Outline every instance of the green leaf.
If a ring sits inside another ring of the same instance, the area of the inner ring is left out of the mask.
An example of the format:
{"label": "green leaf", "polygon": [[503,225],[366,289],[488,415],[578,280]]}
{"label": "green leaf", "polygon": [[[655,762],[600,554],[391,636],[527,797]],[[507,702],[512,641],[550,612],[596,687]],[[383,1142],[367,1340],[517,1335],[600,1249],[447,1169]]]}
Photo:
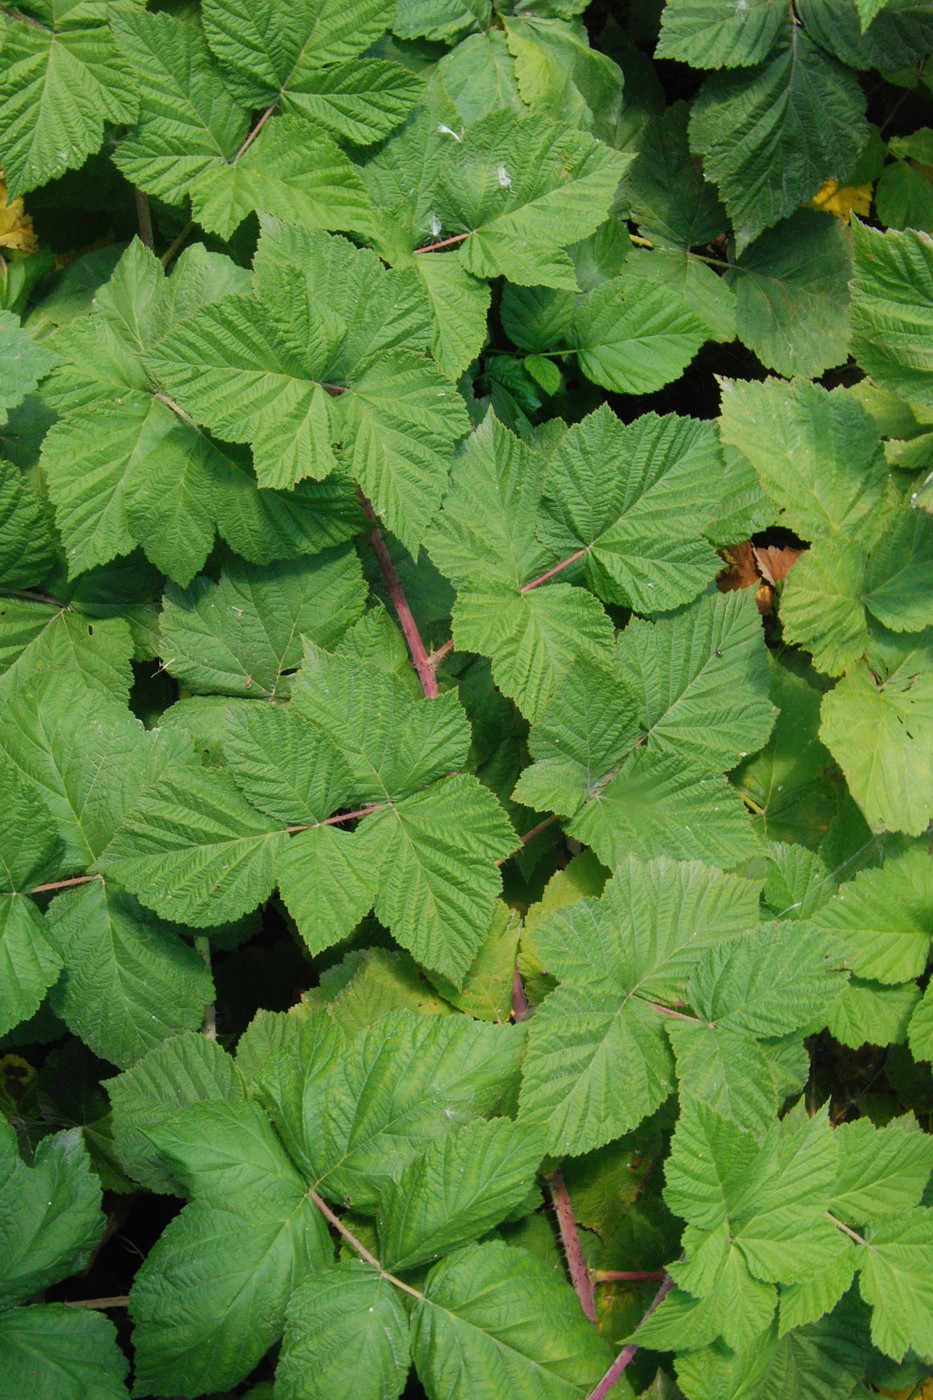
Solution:
{"label": "green leaf", "polygon": [[864,654],[869,638],[864,604],[866,559],[863,547],[853,539],[821,539],[795,563],[781,599],[780,612],[787,641],[801,644],[811,651],[814,667],[831,675],[839,675]]}
{"label": "green leaf", "polygon": [[621,109],[622,73],[610,56],[590,47],[588,35],[582,21],[566,23],[567,17],[553,18],[520,9],[514,18],[504,18],[507,43],[515,61],[515,75],[523,103],[547,112],[549,117],[571,122],[603,139],[610,139]]}
{"label": "green leaf", "polygon": [[700,1102],[760,1138],[773,1121],[779,1106],[777,1087],[770,1070],[766,1049],[755,1040],[729,1029],[672,1020],[666,1028],[676,1060],[677,1079],[682,1096]]}
{"label": "green leaf", "polygon": [[536,118],[519,124],[510,112],[496,112],[471,126],[452,148],[443,169],[435,207],[444,232],[469,234],[459,255],[467,271],[488,279],[502,275],[522,285],[546,285],[577,290],[571,261],[563,248],[590,235],[605,219],[625,164],[622,157],[579,131]]}
{"label": "green leaf", "polygon": [[879,385],[897,394],[920,409],[933,409],[930,371],[933,366],[933,244],[925,234],[911,230],[879,232],[856,223],[854,230],[855,277],[852,286],[852,351],[858,362]]}
{"label": "green leaf", "polygon": [[416,78],[394,63],[358,58],[391,23],[395,7],[386,0],[358,0],[350,6],[331,0],[304,0],[284,14],[274,0],[261,0],[254,6],[239,0],[232,7],[219,0],[209,0],[204,12],[205,36],[223,71],[225,84],[248,109],[259,110],[281,102],[286,111],[305,113],[334,134],[361,146],[386,136],[406,116],[420,88]]}
{"label": "green leaf", "polygon": [[366,592],[359,561],[352,548],[324,551],[313,558],[259,567],[233,560],[222,572],[218,582],[202,575],[186,590],[171,587],[167,592],[161,626],[161,645],[166,668],[195,692],[270,699],[290,689],[290,677],[300,662],[303,636],[322,646],[333,646],[363,611]]}
{"label": "green leaf", "polygon": [[651,749],[721,769],[730,769],[738,757],[761,748],[771,732],[775,711],[770,701],[768,660],[757,609],[747,594],[735,593],[705,595],[689,608],[653,624],[637,618],[624,630],[618,645],[614,672],[637,701],[642,741]]}
{"label": "green leaf", "polygon": [[394,1286],[367,1264],[350,1258],[331,1269],[321,1271],[296,1290],[289,1303],[285,1335],[276,1372],[275,1389],[283,1400],[397,1400],[404,1390],[410,1365],[409,1354],[408,1319]]}
{"label": "green leaf", "polygon": [[706,175],[715,182],[731,220],[740,251],[762,231],[790,215],[799,204],[812,198],[826,179],[845,175],[853,166],[865,141],[864,98],[854,75],[821,52],[799,26],[790,25],[781,43],[757,69],[708,76],[692,110],[690,125],[691,147],[703,156]]}
{"label": "green leaf", "polygon": [[913,1012],[910,1021],[907,1038],[911,1053],[915,1060],[933,1060],[933,994],[926,990]]}
{"label": "green leaf", "polygon": [[62,675],[47,674],[8,703],[0,720],[0,745],[28,788],[51,811],[63,844],[61,863],[66,872],[89,865],[104,852],[141,792],[171,768],[192,762],[190,747],[177,736],[149,731],[116,699],[88,686],[62,666]]}
{"label": "green leaf", "polygon": [[713,577],[719,564],[714,550],[699,538],[693,503],[710,474],[719,468],[718,444],[711,425],[675,415],[646,414],[624,427],[606,405],[569,429],[552,456],[548,467],[539,537],[554,557],[563,560],[582,550],[587,555],[583,571],[589,585],[606,601],[631,606],[644,612],[665,611],[693,599]]}
{"label": "green leaf", "polygon": [[33,679],[39,682],[46,676],[71,674],[84,683],[86,689],[127,699],[132,679],[130,662],[133,654],[133,639],[126,621],[119,617],[92,619],[74,607],[28,599],[4,598],[0,614],[0,692],[9,697],[25,690]]}
{"label": "green leaf", "polygon": [[200,310],[178,325],[150,355],[148,363],[198,419],[224,437],[252,444],[258,481],[264,486],[287,488],[308,475],[323,479],[337,466],[336,443],[345,466],[403,542],[414,548],[439,504],[452,450],[467,427],[465,408],[453,385],[424,353],[432,334],[423,284],[413,271],[390,271],[369,251],[322,233],[267,221],[257,255],[253,295],[232,295]]}
{"label": "green leaf", "polygon": [[661,284],[624,274],[585,294],[575,310],[571,340],[581,367],[587,377],[603,387],[627,394],[649,394],[679,376],[707,338],[707,327],[676,295]]}
{"label": "green leaf", "polygon": [[15,1130],[4,1120],[0,1125],[0,1179],[3,1185],[0,1200],[0,1237],[3,1242],[4,1271],[0,1286],[0,1302],[6,1309],[85,1267],[100,1239],[106,1221],[101,1210],[101,1186],[76,1128],[46,1137],[37,1146],[32,1168],[20,1158]]}
{"label": "green leaf", "polygon": [[755,238],[754,242],[743,249],[723,277],[735,289],[737,335],[766,366],[781,374],[817,376],[846,360],[849,343],[849,283],[852,273],[849,243],[838,220],[818,211],[804,208],[797,210]]}
{"label": "green leaf", "polygon": [[380,1192],[377,1219],[382,1265],[397,1272],[435,1259],[480,1237],[526,1201],[534,1185],[535,1174],[544,1154],[544,1134],[506,1119],[469,1124],[434,1141]]}
{"label": "green leaf", "polygon": [[698,68],[740,67],[762,63],[772,50],[785,24],[785,12],[778,0],[752,0],[743,10],[737,10],[726,0],[669,0],[662,15],[661,31],[656,52],[658,57],[678,59]]}
{"label": "green leaf", "polygon": [[[631,214],[644,236],[656,244],[677,249],[703,247],[724,232],[728,223],[727,216],[714,191],[695,168],[689,149],[687,129],[690,110],[685,102],[677,102],[649,121],[644,132],[639,153],[625,179],[623,188],[630,202]],[[669,46],[670,25],[676,21],[677,6],[669,4],[663,14],[659,53]],[[765,0],[766,8],[783,24],[783,14],[773,0]],[[751,7],[741,19],[747,28],[756,11]],[[700,8],[709,9],[711,0],[701,1]],[[709,33],[709,19],[705,17],[702,24]],[[712,1],[720,9],[719,0]]]}
{"label": "green leaf", "polygon": [[281,1093],[270,1080],[265,1087],[276,1124],[317,1191],[332,1200],[350,1200],[357,1209],[376,1205],[380,1190],[434,1140],[495,1109],[516,1075],[523,1046],[522,1033],[512,1026],[486,1026],[463,1017],[421,1016],[407,1009],[389,1013],[345,1043],[329,1024],[319,1031],[316,1017],[304,1028],[299,1050],[278,1060]]}
{"label": "green leaf", "polygon": [[510,1019],[512,1012],[514,978],[520,926],[520,915],[501,901],[496,901],[489,928],[472,963],[464,976],[461,988],[454,987],[451,983],[437,977],[432,979],[438,990],[451,1005],[477,1019],[504,1024]]}
{"label": "green leaf", "polygon": [[864,662],[850,671],[823,700],[821,737],[844,772],[853,796],[871,825],[921,835],[933,813],[933,759],[933,677],[921,673],[908,678],[893,677],[887,682],[878,683]]}
{"label": "green leaf", "polygon": [[[331,1248],[324,1220],[307,1197],[307,1186],[288,1158],[264,1115],[254,1103],[204,1103],[184,1110],[149,1132],[154,1144],[194,1194],[194,1200],[165,1230],[136,1275],[131,1294],[138,1387],[149,1391],[180,1391],[190,1395],[231,1387],[246,1376],[282,1332],[289,1295],[308,1273],[330,1262]],[[199,1305],[191,1310],[192,1289]]]}
{"label": "green leaf", "polygon": [[77,3],[42,3],[40,10],[46,23],[27,22],[19,14],[5,14],[4,73],[0,81],[0,107],[4,128],[4,165],[11,194],[21,194],[83,164],[86,157],[101,146],[105,122],[124,124],[134,119],[137,101],[134,74],[117,50],[108,24],[114,16],[130,7],[122,0],[108,4],[101,0],[87,0]]}
{"label": "green leaf", "polygon": [[47,991],[57,978],[62,964],[61,954],[55,945],[45,920],[33,902],[18,895],[1,894],[0,899],[0,1034],[5,1034],[37,1011]]}
{"label": "green leaf", "polygon": [[[661,859],[645,865],[629,857],[606,887],[600,900],[584,899],[556,912],[534,931],[534,946],[543,963],[564,985],[548,996],[531,1021],[521,1096],[522,1116],[547,1123],[550,1151],[577,1153],[593,1149],[631,1129],[661,1104],[673,1088],[673,1067],[663,1030],[664,1018],[656,1003],[680,997],[689,971],[707,946],[738,935],[757,920],[755,885],[697,864],[681,864]],[[627,1085],[626,1095],[620,1097],[614,1088],[621,1078]]]}
{"label": "green leaf", "polygon": [[818,1019],[842,989],[845,980],[832,938],[813,933],[801,947],[800,929],[793,921],[782,924],[766,924],[752,931],[735,945],[713,947],[699,962],[687,983],[686,999],[703,1022],[763,1038],[783,1036],[809,1026]]}
{"label": "green leaf", "polygon": [[471,1245],[437,1264],[425,1283],[425,1301],[417,1305],[412,1321],[412,1352],[417,1370],[431,1400],[462,1400],[481,1394],[507,1394],[521,1400],[574,1400],[597,1383],[612,1358],[611,1350],[584,1317],[570,1287],[547,1266],[524,1252],[498,1242]]}
{"label": "green leaf", "polygon": [[920,976],[927,965],[933,921],[933,872],[924,850],[912,846],[898,855],[891,855],[880,868],[863,871],[841,886],[837,894],[814,914],[810,926],[835,936],[848,964],[857,976],[891,985]]}
{"label": "green leaf", "polygon": [[399,0],[392,26],[393,33],[404,39],[423,38],[450,42],[459,40],[477,28],[487,28],[491,11],[489,0]]}
{"label": "green leaf", "polygon": [[250,807],[229,777],[220,772],[193,767],[177,769],[137,804],[99,865],[163,917],[186,922],[198,928],[211,927],[247,913],[266,900],[274,887],[274,859],[288,840],[283,826]]}
{"label": "green leaf", "polygon": [[200,1103],[218,1101],[238,1101],[244,1097],[243,1080],[233,1060],[218,1045],[201,1034],[193,1032],[176,1035],[153,1047],[130,1068],[106,1083],[113,1110],[114,1147],[123,1170],[149,1190],[161,1193],[184,1194],[182,1183],[150,1141],[148,1133],[183,1108]]}
{"label": "green leaf", "polygon": [[680,249],[663,247],[651,250],[636,249],[628,259],[628,270],[641,279],[656,281],[675,293],[684,305],[706,328],[708,338],[727,343],[736,338],[736,296],[729,283],[695,255]]}
{"label": "green leaf", "polygon": [[921,1132],[908,1130],[908,1122],[896,1122],[879,1129],[866,1118],[840,1125],[837,1135],[840,1161],[839,1173],[830,1207],[833,1212],[851,1225],[861,1226],[890,1214],[905,1214],[920,1205],[933,1165],[933,1143]]}
{"label": "green leaf", "polygon": [[544,706],[578,658],[608,656],[612,640],[612,624],[597,599],[583,590],[558,582],[537,590],[522,590],[506,574],[497,575],[487,568],[460,588],[453,615],[453,628],[456,647],[491,656],[495,681],[502,692],[514,700],[524,715],[532,721],[541,715]]}
{"label": "green leaf", "polygon": [[487,284],[466,272],[458,259],[451,256],[427,255],[413,260],[415,271],[422,281],[431,307],[434,327],[431,343],[431,353],[444,374],[453,378],[463,373],[480,352],[487,337],[487,318],[491,301],[491,291]]}
{"label": "green leaf", "polygon": [[512,827],[496,798],[474,776],[460,774],[374,814],[366,822],[373,860],[379,863],[375,913],[401,943],[424,965],[461,984],[481,945],[502,882],[495,864],[509,856],[517,843]]}
{"label": "green leaf", "polygon": [[830,1010],[826,1019],[827,1028],[836,1040],[848,1047],[856,1050],[867,1044],[878,1045],[901,1044],[906,1040],[911,1018],[920,999],[919,989],[915,982],[890,986],[853,977],[840,999]]}
{"label": "green leaf", "polygon": [[125,1400],[128,1394],[124,1381],[130,1366],[118,1344],[115,1326],[101,1313],[92,1309],[68,1307],[64,1304],[47,1304],[7,1311],[0,1315],[0,1352],[4,1359],[4,1383],[10,1394],[29,1395],[35,1400],[85,1400],[93,1394],[95,1400]]}
{"label": "green leaf", "polygon": [[824,0],[801,0],[800,18],[816,42],[844,63],[856,69],[902,69],[921,61],[933,46],[933,18],[923,0],[889,0],[869,24],[860,11],[866,0],[842,0],[841,4]]}
{"label": "green leaf", "polygon": [[[781,521],[806,539],[856,535],[874,516],[883,500],[887,471],[876,427],[867,411],[844,390],[829,391],[800,379],[791,383],[770,379],[760,384],[722,380],[721,432],[724,439],[749,457],[765,488],[782,510]],[[841,548],[853,549],[846,539]]]}
{"label": "green leaf", "polygon": [[45,346],[38,342],[20,325],[18,317],[9,311],[0,310],[0,359],[4,366],[4,379],[0,397],[0,423],[5,423],[10,410],[22,402],[56,363],[55,357]]}
{"label": "green leaf", "polygon": [[113,29],[121,54],[140,80],[140,110],[136,131],[121,143],[114,154],[114,162],[132,182],[169,203],[180,204],[207,171],[233,160],[249,128],[249,112],[228,93],[213,63],[200,29],[165,13],[154,14],[127,5],[116,16]]}
{"label": "green leaf", "polygon": [[431,699],[413,695],[406,683],[370,657],[354,656],[348,647],[343,654],[331,654],[306,642],[303,664],[293,688],[293,709],[327,739],[350,774],[354,798],[366,803],[378,803],[410,797],[428,784],[465,765],[470,742],[470,728],[460,700],[453,692]]}
{"label": "green leaf", "polygon": [[4,589],[29,588],[46,576],[52,567],[55,544],[49,516],[34,485],[13,463],[0,459],[0,586]]}
{"label": "green leaf", "polygon": [[892,1217],[866,1232],[866,1245],[860,1251],[860,1290],[864,1299],[872,1306],[871,1336],[874,1345],[886,1354],[900,1361],[909,1347],[926,1354],[933,1346],[933,1283],[930,1276],[933,1259],[933,1211],[916,1209],[907,1217]]}
{"label": "green leaf", "polygon": [[131,1064],[150,1048],[171,1035],[199,1026],[206,1006],[213,996],[213,982],[199,955],[172,930],[117,887],[96,880],[84,887],[59,893],[49,908],[48,923],[62,954],[63,973],[50,995],[55,1011],[96,1053],[121,1067]]}

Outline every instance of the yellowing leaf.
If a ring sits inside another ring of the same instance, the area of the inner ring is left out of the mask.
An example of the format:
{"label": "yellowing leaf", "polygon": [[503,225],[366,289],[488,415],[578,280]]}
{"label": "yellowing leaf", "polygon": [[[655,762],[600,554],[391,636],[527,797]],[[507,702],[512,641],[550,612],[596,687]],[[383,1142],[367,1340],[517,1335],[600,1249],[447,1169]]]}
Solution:
{"label": "yellowing leaf", "polygon": [[870,211],[873,189],[872,183],[859,186],[840,186],[836,180],[830,178],[823,185],[811,202],[811,207],[834,215],[848,226],[853,212],[863,217],[867,217]]}
{"label": "yellowing leaf", "polygon": [[25,214],[22,197],[9,202],[7,196],[7,186],[2,166],[0,166],[0,248],[14,249],[26,253],[32,253],[38,251],[38,241],[34,232],[31,217]]}

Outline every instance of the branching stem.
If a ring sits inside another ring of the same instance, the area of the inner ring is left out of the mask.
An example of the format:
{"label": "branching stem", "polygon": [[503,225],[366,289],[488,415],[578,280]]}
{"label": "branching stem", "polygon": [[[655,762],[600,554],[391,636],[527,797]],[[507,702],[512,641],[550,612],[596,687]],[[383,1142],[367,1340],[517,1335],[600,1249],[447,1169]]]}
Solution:
{"label": "branching stem", "polygon": [[65,1306],[72,1308],[82,1308],[105,1309],[126,1308],[129,1304],[130,1300],[127,1295],[81,1300],[71,1300],[65,1302]]}
{"label": "branching stem", "polygon": [[189,220],[172,242],[169,247],[161,256],[160,261],[165,268],[171,261],[195,228],[195,221]]}
{"label": "branching stem", "polygon": [[419,1301],[425,1301],[425,1295],[418,1290],[408,1285],[384,1269],[379,1260],[359,1241],[319,1195],[314,1190],[308,1192],[310,1200],[360,1257],[390,1283]]}
{"label": "branching stem", "polygon": [[391,805],[391,802],[379,802],[360,809],[334,815],[319,822],[312,823],[291,825],[286,828],[288,835],[324,826],[343,824],[355,819],[363,817]]}
{"label": "branching stem", "polygon": [[520,592],[524,594],[531,591],[562,571],[587,554],[589,548],[585,546],[576,551],[570,556],[528,583],[522,586]]}
{"label": "branching stem", "polygon": [[364,512],[371,525],[370,539],[391,597],[425,697],[434,698],[440,694],[434,667],[425,647],[399,578],[384,540],[375,511],[366,496],[360,491],[359,498]]}
{"label": "branching stem", "polygon": [[584,1258],[570,1197],[561,1171],[557,1169],[550,1178],[550,1189],[570,1278],[581,1304],[584,1313],[590,1321],[596,1321],[595,1291]]}
{"label": "branching stem", "polygon": [[230,164],[235,165],[256,139],[267,122],[278,106],[279,99],[277,99],[267,108],[247,135],[242,144],[235,154]]}
{"label": "branching stem", "polygon": [[470,232],[465,232],[428,245],[417,248],[412,252],[415,254],[423,254],[443,249],[460,243],[470,236]]}
{"label": "branching stem", "polygon": [[662,1281],[666,1276],[664,1271],[644,1271],[596,1270],[590,1269],[590,1276],[594,1284],[606,1283],[620,1281]]}
{"label": "branching stem", "polygon": [[147,194],[137,187],[134,187],[134,197],[137,213],[140,240],[147,249],[151,251],[154,249],[154,238],[150,206]]}
{"label": "branching stem", "polygon": [[100,880],[101,876],[96,874],[72,877],[64,880],[44,884],[34,887],[24,893],[35,894],[56,891],[62,889],[81,885]]}
{"label": "branching stem", "polygon": [[836,1217],[831,1213],[827,1211],[826,1215],[830,1222],[855,1242],[860,1245],[868,1247],[868,1241]]}
{"label": "branching stem", "polygon": [[[598,1384],[590,1393],[586,1400],[602,1400],[610,1392],[629,1365],[639,1349],[637,1343],[629,1343],[623,1349]],[[674,1280],[668,1275],[665,1276],[657,1293],[642,1318],[639,1327],[654,1313],[673,1286]]]}

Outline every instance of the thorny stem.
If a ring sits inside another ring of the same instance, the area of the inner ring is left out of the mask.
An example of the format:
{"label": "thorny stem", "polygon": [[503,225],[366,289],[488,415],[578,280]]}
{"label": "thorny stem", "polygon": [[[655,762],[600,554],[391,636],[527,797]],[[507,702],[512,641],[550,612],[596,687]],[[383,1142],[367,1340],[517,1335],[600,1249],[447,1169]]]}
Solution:
{"label": "thorny stem", "polygon": [[470,236],[470,232],[467,232],[452,236],[440,241],[414,249],[413,254],[423,254],[446,248],[460,243]]}
{"label": "thorny stem", "polygon": [[536,588],[574,563],[588,553],[588,547],[584,546],[570,556],[522,587],[519,591],[524,594]]}
{"label": "thorny stem", "polygon": [[154,249],[154,240],[151,213],[148,196],[138,188],[134,186],[134,196],[137,213],[140,240],[147,249],[151,251]]}
{"label": "thorny stem", "polygon": [[436,668],[454,648],[454,641],[451,637],[438,649],[431,652],[428,658],[431,665]]}
{"label": "thorny stem", "polygon": [[[590,1393],[586,1400],[603,1400],[625,1371],[639,1349],[637,1343],[629,1343],[623,1349],[598,1384]],[[674,1280],[669,1275],[665,1276],[657,1293],[641,1319],[640,1327],[648,1319],[659,1306],[673,1286]]]}
{"label": "thorny stem", "polygon": [[2,12],[14,20],[25,24],[30,27],[37,29],[44,33],[51,33],[52,30],[38,21],[18,11],[2,6]]}
{"label": "thorny stem", "polygon": [[[216,1004],[212,1001],[206,1005],[202,1022],[202,1032],[206,1039],[216,1041],[217,1037],[216,1018]],[[209,975],[211,974],[211,955],[209,938],[205,936],[197,936],[194,941],[195,949],[203,959]]]}
{"label": "thorny stem", "polygon": [[21,598],[28,601],[36,601],[56,608],[62,611],[67,610],[69,605],[49,596],[33,590],[3,590],[0,596],[5,597]]}
{"label": "thorny stem", "polygon": [[549,1182],[552,1200],[555,1210],[561,1239],[571,1281],[580,1301],[584,1313],[590,1321],[596,1322],[596,1311],[594,1287],[585,1262],[570,1197],[561,1170],[557,1169],[552,1175]]}
{"label": "thorny stem", "polygon": [[544,819],[519,838],[520,842],[523,846],[527,845],[540,834],[554,824],[558,819],[558,815],[555,813]]}
{"label": "thorny stem", "polygon": [[376,1270],[381,1277],[419,1301],[425,1301],[425,1295],[416,1289],[408,1285],[384,1269],[379,1260],[359,1241],[319,1195],[312,1189],[308,1194],[311,1201],[330,1223],[364,1261]]}
{"label": "thorny stem", "polygon": [[105,1297],[93,1299],[65,1301],[65,1306],[72,1308],[92,1308],[99,1309],[122,1308],[127,1307],[130,1301],[127,1295]]}
{"label": "thorny stem", "polygon": [[399,622],[403,633],[425,697],[434,698],[440,694],[435,671],[421,637],[401,583],[384,541],[377,517],[371,503],[360,490],[358,496],[364,512],[371,525],[370,539],[398,616]]}
{"label": "thorny stem", "polygon": [[95,874],[72,877],[64,880],[44,884],[34,887],[24,893],[33,894],[55,891],[96,881],[101,879],[100,875]]}

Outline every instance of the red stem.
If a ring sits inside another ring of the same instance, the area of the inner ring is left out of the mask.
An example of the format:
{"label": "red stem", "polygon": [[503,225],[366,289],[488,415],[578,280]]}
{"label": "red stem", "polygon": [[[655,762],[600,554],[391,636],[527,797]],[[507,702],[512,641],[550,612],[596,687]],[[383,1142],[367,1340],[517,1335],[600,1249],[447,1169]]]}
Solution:
{"label": "red stem", "polygon": [[526,996],[521,976],[516,966],[513,975],[512,1015],[515,1022],[526,1020],[532,1011]]}
{"label": "red stem", "polygon": [[[598,1384],[590,1393],[586,1400],[603,1400],[625,1371],[639,1349],[637,1343],[629,1343],[620,1353]],[[668,1275],[664,1279],[657,1293],[642,1318],[640,1326],[646,1321],[659,1306],[673,1286],[674,1280]]]}
{"label": "red stem", "polygon": [[582,547],[570,556],[522,587],[520,591],[523,594],[536,588],[574,563],[588,552],[588,547]]}
{"label": "red stem", "polygon": [[137,213],[140,240],[147,249],[151,251],[154,249],[154,240],[151,214],[148,197],[143,191],[138,188],[134,187],[134,197]]}
{"label": "red stem", "polygon": [[60,881],[43,884],[24,892],[30,894],[34,894],[53,891],[84,884],[100,879],[99,874],[78,876]]}
{"label": "red stem", "polygon": [[662,1281],[666,1276],[664,1271],[631,1271],[609,1270],[590,1270],[590,1275],[594,1283],[598,1284],[603,1283],[621,1281]]}
{"label": "red stem", "polygon": [[359,497],[363,509],[371,525],[370,538],[382,572],[394,604],[403,633],[425,697],[434,698],[439,695],[439,688],[433,665],[422,640],[401,583],[385,544],[375,511],[366,496],[360,490]]}
{"label": "red stem", "polygon": [[550,1189],[570,1278],[588,1320],[596,1322],[595,1291],[584,1258],[570,1198],[562,1173],[559,1169],[550,1177]]}
{"label": "red stem", "polygon": [[421,254],[431,252],[455,245],[463,241],[471,235],[467,232],[452,236],[432,244],[423,246],[413,250],[413,254]]}

